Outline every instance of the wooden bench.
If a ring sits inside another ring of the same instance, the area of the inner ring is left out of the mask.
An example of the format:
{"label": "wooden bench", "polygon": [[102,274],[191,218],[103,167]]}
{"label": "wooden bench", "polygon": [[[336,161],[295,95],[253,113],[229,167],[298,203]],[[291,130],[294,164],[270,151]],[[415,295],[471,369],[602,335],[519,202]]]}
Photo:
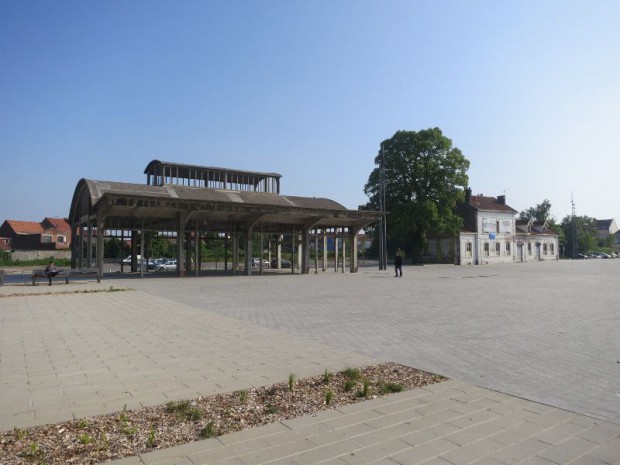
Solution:
{"label": "wooden bench", "polygon": [[[49,280],[49,278],[45,270],[34,270],[32,274],[31,280],[33,286],[37,285],[37,281],[40,279]],[[67,285],[69,282],[69,274],[64,270],[56,272],[56,275],[51,277],[52,280],[59,278],[64,278]]]}
{"label": "wooden bench", "polygon": [[76,278],[78,279],[82,277],[87,277],[96,278],[97,282],[101,282],[99,275],[97,270],[87,269],[75,269],[77,270],[72,270],[71,273],[72,278]]}

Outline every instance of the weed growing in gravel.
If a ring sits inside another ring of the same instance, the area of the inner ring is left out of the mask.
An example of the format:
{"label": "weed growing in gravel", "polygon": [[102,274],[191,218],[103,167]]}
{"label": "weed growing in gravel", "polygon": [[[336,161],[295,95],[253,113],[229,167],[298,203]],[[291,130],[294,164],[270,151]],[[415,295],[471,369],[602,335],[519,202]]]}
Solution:
{"label": "weed growing in gravel", "polygon": [[199,409],[192,405],[190,401],[186,400],[186,401],[173,402],[173,401],[167,403],[165,407],[167,413],[176,413],[178,420],[197,421],[202,418],[202,411]]}
{"label": "weed growing in gravel", "polygon": [[363,382],[363,386],[362,390],[358,390],[356,394],[357,398],[358,397],[368,398],[370,394],[370,382],[364,378]]}
{"label": "weed growing in gravel", "polygon": [[344,385],[344,390],[345,392],[349,392],[356,386],[356,382],[350,379],[346,381]]}
{"label": "weed growing in gravel", "polygon": [[24,438],[28,433],[28,430],[23,430],[16,427],[15,428],[14,426],[13,431],[18,440],[20,440]]}
{"label": "weed growing in gravel", "polygon": [[328,407],[330,405],[333,398],[333,393],[331,390],[327,390],[325,394],[325,403]]}
{"label": "weed growing in gravel", "polygon": [[87,434],[82,434],[84,435],[80,435],[78,439],[81,444],[90,444],[92,441],[93,440],[91,436]]}
{"label": "weed growing in gravel", "polygon": [[246,390],[241,390],[236,392],[240,402],[245,403],[248,398],[248,391]]}
{"label": "weed growing in gravel", "polygon": [[292,392],[294,391],[296,379],[296,375],[292,373],[290,373],[288,379],[288,383],[289,391]]}
{"label": "weed growing in gravel", "polygon": [[153,425],[151,425],[149,433],[147,440],[147,445],[148,447],[153,448],[155,445],[155,430]]}
{"label": "weed growing in gravel", "polygon": [[109,450],[110,446],[110,443],[108,437],[105,432],[102,432],[100,436],[101,449],[104,450]]}
{"label": "weed growing in gravel", "polygon": [[200,438],[205,439],[211,438],[217,436],[216,431],[214,423],[210,421],[200,430],[199,435]]}
{"label": "weed growing in gravel", "polygon": [[265,406],[266,410],[268,414],[273,414],[277,413],[277,409],[276,406],[270,403],[266,403]]}
{"label": "weed growing in gravel", "polygon": [[395,393],[403,391],[404,387],[402,384],[398,383],[379,381],[378,386],[378,391],[380,394],[384,394]]}
{"label": "weed growing in gravel", "polygon": [[342,371],[341,370],[341,374],[347,378],[348,380],[355,381],[359,380],[361,377],[361,373],[359,369],[349,367]]}
{"label": "weed growing in gravel", "polygon": [[323,380],[324,384],[329,384],[333,377],[333,374],[328,371],[326,367],[324,374],[323,375]]}

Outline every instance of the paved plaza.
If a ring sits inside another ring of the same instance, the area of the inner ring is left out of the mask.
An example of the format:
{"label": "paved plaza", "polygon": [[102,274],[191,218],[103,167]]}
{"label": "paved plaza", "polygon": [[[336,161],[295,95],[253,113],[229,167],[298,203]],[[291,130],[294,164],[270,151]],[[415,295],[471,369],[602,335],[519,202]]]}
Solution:
{"label": "paved plaza", "polygon": [[[613,464],[620,463],[620,259],[576,262],[537,263],[476,267],[431,266],[405,267],[403,279],[372,268],[361,268],[358,274],[327,272],[304,276],[276,273],[255,276],[109,280],[48,287],[4,286],[0,292],[0,345],[0,428],[25,427],[138,407],[284,381],[291,372],[301,377],[382,361],[395,361],[451,377],[451,381],[309,416],[117,461],[117,465],[237,463],[424,464]],[[106,290],[112,285],[136,290],[88,293],[84,290]]]}

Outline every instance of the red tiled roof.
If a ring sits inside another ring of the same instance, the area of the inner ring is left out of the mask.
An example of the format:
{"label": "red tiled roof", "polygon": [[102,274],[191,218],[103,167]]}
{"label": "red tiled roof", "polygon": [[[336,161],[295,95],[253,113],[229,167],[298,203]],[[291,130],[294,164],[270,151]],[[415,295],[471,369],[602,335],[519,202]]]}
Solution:
{"label": "red tiled roof", "polygon": [[62,218],[51,218],[47,217],[44,219],[44,223],[46,221],[52,225],[55,228],[60,231],[64,231],[69,232],[71,231],[71,228],[69,224],[66,219]]}
{"label": "red tiled roof", "polygon": [[6,220],[15,233],[20,234],[39,234],[43,233],[44,229],[41,223],[36,222],[24,221],[10,220]]}
{"label": "red tiled roof", "polygon": [[505,212],[515,212],[517,211],[505,204],[500,203],[497,198],[493,197],[489,197],[481,195],[471,195],[470,199],[469,204],[478,210],[494,211]]}

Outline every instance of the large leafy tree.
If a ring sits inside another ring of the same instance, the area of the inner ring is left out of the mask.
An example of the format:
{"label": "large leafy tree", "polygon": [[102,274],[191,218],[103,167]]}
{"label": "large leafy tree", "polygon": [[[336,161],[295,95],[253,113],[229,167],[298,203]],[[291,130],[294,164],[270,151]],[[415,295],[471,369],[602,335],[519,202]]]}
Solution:
{"label": "large leafy tree", "polygon": [[415,259],[425,249],[427,233],[455,233],[462,227],[462,220],[454,211],[456,205],[464,200],[464,189],[468,183],[467,171],[470,164],[459,149],[453,146],[451,140],[443,135],[439,128],[430,128],[422,131],[398,131],[389,139],[383,141],[375,162],[376,166],[371,173],[364,189],[369,198],[369,202],[359,208],[376,210],[380,209],[381,165],[383,160],[385,187],[385,202],[387,211],[388,249],[402,248]]}
{"label": "large leafy tree", "polygon": [[577,216],[573,217],[568,215],[561,221],[561,227],[564,233],[565,241],[565,254],[569,256],[573,256],[573,238],[577,238],[575,242],[577,247],[576,253],[587,254],[597,246],[597,224],[596,219],[585,216]]}
{"label": "large leafy tree", "polygon": [[564,229],[556,222],[555,218],[551,213],[551,202],[546,198],[541,204],[537,204],[535,207],[531,207],[525,210],[521,211],[517,218],[519,220],[527,220],[532,219],[536,221],[547,221],[549,228],[559,235],[559,243],[565,246],[566,240],[564,234]]}
{"label": "large leafy tree", "polygon": [[542,203],[528,209],[521,211],[517,218],[520,220],[527,220],[531,219],[540,221],[553,220],[550,212],[551,208],[551,204],[549,200],[545,199]]}

